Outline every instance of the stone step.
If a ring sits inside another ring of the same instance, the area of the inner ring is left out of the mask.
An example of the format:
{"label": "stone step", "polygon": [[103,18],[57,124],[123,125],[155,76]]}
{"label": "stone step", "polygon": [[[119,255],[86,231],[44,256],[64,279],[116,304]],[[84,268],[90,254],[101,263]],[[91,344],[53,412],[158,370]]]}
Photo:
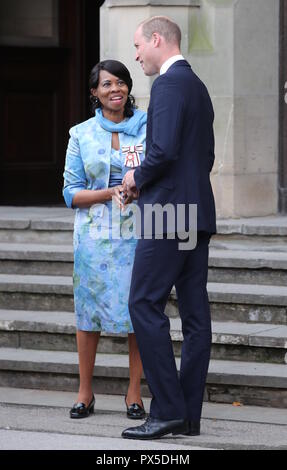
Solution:
{"label": "stone step", "polygon": [[267,237],[263,239],[259,236],[254,235],[250,236],[230,235],[226,235],[216,234],[218,235],[213,235],[210,241],[210,248],[219,250],[242,251],[247,252],[253,251],[263,253],[287,253],[287,244],[283,239],[279,237],[275,239],[275,241],[273,237]]}
{"label": "stone step", "polygon": [[[74,218],[75,214],[73,210],[67,209],[64,205],[61,207],[20,207],[0,206],[0,238],[1,242],[34,243],[54,243],[63,244],[72,242],[72,238]],[[236,219],[217,219],[217,235],[213,238],[212,243],[221,242],[223,243],[229,240],[247,242],[251,243],[261,241],[268,246],[267,244],[282,245],[282,250],[287,250],[287,216],[279,216],[259,217]]]}
{"label": "stone step", "polygon": [[209,274],[208,276],[209,282],[233,283],[244,284],[258,284],[278,286],[287,286],[287,252],[272,252],[232,249],[219,249],[211,248],[209,258]]}
{"label": "stone step", "polygon": [[[287,252],[262,252],[258,250],[257,251],[231,250],[210,249],[210,253],[209,257],[211,266],[221,268],[236,268],[257,269],[268,268],[272,270],[277,270],[287,271]],[[0,251],[1,249],[1,243],[0,245]]]}
{"label": "stone step", "polygon": [[[223,283],[208,283],[208,291],[213,319],[217,321],[232,321],[283,324],[287,324],[287,287],[283,286],[255,285]],[[0,309],[6,309],[68,311],[74,311],[72,278],[68,276],[49,276],[0,274]],[[166,311],[170,317],[178,317],[177,300],[174,288],[170,296]]]}
{"label": "stone step", "polygon": [[287,217],[280,215],[276,216],[235,219],[225,219],[217,220],[217,234],[211,238],[210,246],[219,249],[271,252],[287,252]]}
{"label": "stone step", "polygon": [[[287,307],[286,286],[275,286],[263,285],[223,283],[215,283],[209,282],[207,286],[208,290],[212,318],[216,321],[234,321],[247,323],[250,322],[262,323],[287,324]],[[177,316],[175,291],[173,289],[167,308],[167,313],[171,316]]]}
{"label": "stone step", "polygon": [[223,235],[236,235],[276,237],[287,237],[287,216],[279,215],[273,215],[275,216],[259,217],[246,218],[230,219],[217,219],[217,230],[218,234]]}
{"label": "stone step", "polygon": [[[284,408],[287,406],[287,365],[271,364],[265,364],[235,361],[211,360],[207,380],[205,399],[212,402],[230,403],[237,401],[245,405],[264,406]],[[71,352],[20,349],[10,348],[0,348],[0,380],[3,387],[10,387],[55,390],[74,391],[78,390],[78,358],[77,353]],[[98,353],[94,373],[94,382],[96,393],[124,394],[127,388],[129,378],[128,355],[110,354],[102,354]],[[143,379],[142,396],[150,395],[146,384]],[[178,357],[177,362],[178,369],[180,361]]]}
{"label": "stone step", "polygon": [[[211,248],[209,260],[209,282],[252,284],[277,285],[287,286],[287,252],[276,252],[254,251],[223,249],[217,249]],[[63,245],[51,245],[36,243],[0,243],[0,273],[4,274],[49,275],[71,276],[73,271],[73,248],[71,244]]]}
{"label": "stone step", "polygon": [[[66,351],[77,352],[75,336],[76,331],[74,314],[66,312],[49,312],[0,310],[0,347]],[[286,364],[287,360],[287,326],[259,324],[249,324],[234,322],[212,322],[212,359],[227,359],[260,362]],[[98,351],[104,353],[128,354],[127,334],[115,335],[107,333],[102,333]],[[180,356],[183,337],[181,331],[181,322],[179,318],[170,318],[171,336],[173,343],[175,355]]]}
{"label": "stone step", "polygon": [[74,211],[64,207],[12,207],[0,206],[0,238],[1,242],[16,243],[26,243],[65,244],[72,243],[73,233]]}
{"label": "stone step", "polygon": [[46,275],[50,275],[71,276],[73,272],[73,248],[72,244],[60,245],[33,243],[0,243],[0,273],[15,274]]}
{"label": "stone step", "polygon": [[73,295],[72,276],[44,276],[38,275],[0,274],[0,308],[9,309],[42,310],[67,311],[74,311]]}
{"label": "stone step", "polygon": [[59,245],[57,244],[51,245],[36,243],[0,243],[0,260],[23,261],[48,261],[69,262],[73,262],[73,246],[69,244],[65,245]]}

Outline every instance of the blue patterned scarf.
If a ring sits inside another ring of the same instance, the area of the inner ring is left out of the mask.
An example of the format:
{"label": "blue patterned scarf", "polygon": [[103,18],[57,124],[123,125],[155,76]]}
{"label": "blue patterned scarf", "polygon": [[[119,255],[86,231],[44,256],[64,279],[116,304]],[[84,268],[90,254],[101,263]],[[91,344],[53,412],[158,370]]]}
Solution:
{"label": "blue patterned scarf", "polygon": [[100,108],[96,109],[96,117],[101,127],[110,132],[115,132],[122,133],[133,136],[137,136],[140,129],[147,121],[147,117],[146,113],[137,109],[134,109],[134,114],[132,117],[124,119],[121,123],[115,123],[109,120],[104,117]]}

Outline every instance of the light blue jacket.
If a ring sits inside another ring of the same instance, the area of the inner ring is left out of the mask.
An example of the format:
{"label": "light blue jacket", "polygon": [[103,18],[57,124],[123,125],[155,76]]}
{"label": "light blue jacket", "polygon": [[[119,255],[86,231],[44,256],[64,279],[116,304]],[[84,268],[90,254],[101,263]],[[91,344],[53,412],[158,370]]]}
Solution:
{"label": "light blue jacket", "polygon": [[[110,175],[110,160],[111,152],[112,132],[107,131],[100,125],[98,117],[96,116],[75,126],[70,129],[70,139],[68,144],[64,174],[64,182],[63,195],[67,206],[71,209],[73,198],[76,193],[84,189],[93,190],[104,189],[108,187]],[[126,134],[120,131],[119,135],[120,149],[124,146],[128,146],[143,145],[143,152],[139,154],[141,161],[143,161],[145,154],[146,128],[146,124],[142,124],[136,136]],[[125,158],[121,151],[123,166],[123,170]]]}

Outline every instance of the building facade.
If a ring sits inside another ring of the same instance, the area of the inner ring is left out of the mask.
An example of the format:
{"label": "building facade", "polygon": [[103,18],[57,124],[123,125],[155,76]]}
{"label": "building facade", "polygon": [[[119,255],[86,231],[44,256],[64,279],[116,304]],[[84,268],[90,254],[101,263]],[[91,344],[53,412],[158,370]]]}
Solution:
{"label": "building facade", "polygon": [[[133,34],[138,23],[152,15],[165,14],[179,23],[183,33],[182,52],[194,70],[208,87],[215,109],[216,160],[212,175],[218,218],[264,216],[287,212],[287,0],[105,0],[1,0],[0,41],[2,51],[1,84],[1,154],[0,167],[1,175],[0,204],[51,204],[61,202],[62,171],[69,126],[89,116],[87,81],[89,70],[99,59],[115,58],[124,62],[130,70],[134,81],[133,93],[140,108],[146,109],[153,78],[145,77],[140,67],[134,60]],[[35,15],[35,3],[42,21],[34,22],[25,17],[15,18],[15,8],[10,7],[13,3],[29,5]]]}
{"label": "building facade", "polygon": [[132,49],[134,29],[139,22],[150,16],[164,14],[178,22],[183,32],[182,52],[194,70],[206,84],[211,95],[215,110],[216,160],[212,175],[212,183],[215,194],[218,217],[243,217],[271,215],[287,209],[286,198],[287,169],[286,126],[287,79],[286,72],[286,14],[287,4],[286,0],[207,0],[166,1],[162,0],[106,0],[101,9],[101,58],[116,57],[122,60],[129,66],[135,80],[134,93],[141,105],[146,106],[152,79],[144,77],[138,64],[134,63]]}

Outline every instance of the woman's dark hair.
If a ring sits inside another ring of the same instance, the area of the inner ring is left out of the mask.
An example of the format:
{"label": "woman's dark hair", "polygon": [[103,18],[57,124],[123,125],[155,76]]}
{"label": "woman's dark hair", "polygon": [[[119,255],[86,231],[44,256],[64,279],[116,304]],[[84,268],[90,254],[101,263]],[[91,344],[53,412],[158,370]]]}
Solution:
{"label": "woman's dark hair", "polygon": [[[95,65],[91,71],[89,81],[89,89],[98,87],[100,71],[104,70],[117,77],[124,81],[128,87],[129,94],[126,105],[125,104],[124,115],[126,117],[132,117],[134,113],[135,105],[135,101],[134,97],[130,94],[132,87],[133,83],[129,71],[124,64],[118,61],[114,60],[106,60],[102,61]],[[101,103],[96,97],[91,94],[90,96],[90,100],[92,104],[92,112],[94,113],[96,109],[101,107]]]}

